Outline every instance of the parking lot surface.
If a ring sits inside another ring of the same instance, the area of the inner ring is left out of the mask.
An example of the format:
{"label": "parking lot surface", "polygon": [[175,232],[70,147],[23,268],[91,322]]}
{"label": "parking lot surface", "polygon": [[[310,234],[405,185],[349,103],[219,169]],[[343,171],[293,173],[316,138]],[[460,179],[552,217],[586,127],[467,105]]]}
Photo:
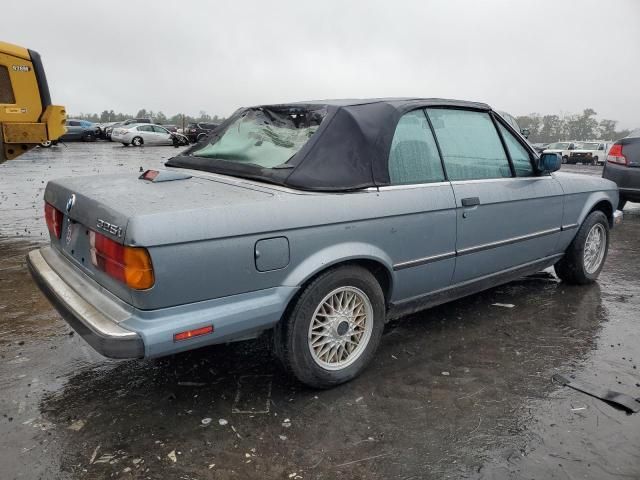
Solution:
{"label": "parking lot surface", "polygon": [[[35,287],[27,271],[24,256],[33,247],[48,241],[42,213],[42,195],[47,180],[57,177],[107,173],[137,174],[141,169],[156,168],[177,151],[171,147],[125,148],[118,144],[101,142],[37,149],[0,167],[0,478],[149,478],[153,479],[252,478],[322,478],[412,479],[435,478],[640,478],[640,414],[628,415],[608,404],[551,382],[553,373],[572,374],[580,380],[640,397],[640,276],[640,207],[628,204],[624,224],[613,232],[609,257],[598,282],[588,287],[566,286],[548,271],[390,323],[373,363],[360,378],[326,392],[307,389],[285,375],[271,354],[267,339],[208,348],[155,361],[111,361],[100,356],[75,335]],[[600,176],[601,167],[575,165],[561,169]]]}

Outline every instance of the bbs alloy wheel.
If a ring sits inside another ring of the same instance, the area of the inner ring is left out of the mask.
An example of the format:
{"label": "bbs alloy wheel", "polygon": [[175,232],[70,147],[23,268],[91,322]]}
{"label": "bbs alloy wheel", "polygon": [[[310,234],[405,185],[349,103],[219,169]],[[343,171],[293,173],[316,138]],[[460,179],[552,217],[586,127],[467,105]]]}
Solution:
{"label": "bbs alloy wheel", "polygon": [[354,287],[339,287],[325,296],[316,309],[309,326],[308,343],[312,357],[317,364],[327,370],[338,370],[349,366],[361,356],[370,339],[373,326],[373,308],[367,295],[361,290]]}

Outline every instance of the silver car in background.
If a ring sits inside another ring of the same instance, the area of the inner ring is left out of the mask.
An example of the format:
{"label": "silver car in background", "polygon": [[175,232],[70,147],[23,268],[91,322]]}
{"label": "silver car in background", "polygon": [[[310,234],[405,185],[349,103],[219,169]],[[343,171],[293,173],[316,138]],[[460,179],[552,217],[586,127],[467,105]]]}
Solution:
{"label": "silver car in background", "polygon": [[126,146],[131,145],[135,146],[152,145],[188,145],[188,139],[183,135],[170,131],[166,128],[160,125],[144,123],[146,124],[134,124],[116,127],[111,131],[111,140],[119,142]]}

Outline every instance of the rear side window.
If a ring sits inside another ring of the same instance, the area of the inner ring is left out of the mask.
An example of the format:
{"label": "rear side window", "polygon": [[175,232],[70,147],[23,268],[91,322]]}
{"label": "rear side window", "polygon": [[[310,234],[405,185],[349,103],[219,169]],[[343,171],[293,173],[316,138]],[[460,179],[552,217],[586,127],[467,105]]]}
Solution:
{"label": "rear side window", "polygon": [[8,69],[6,66],[0,65],[0,104],[15,104],[15,98],[11,83]]}
{"label": "rear side window", "polygon": [[499,128],[504,140],[516,172],[516,177],[526,177],[534,175],[533,168],[531,164],[531,160],[530,155],[526,148],[503,126],[499,124]]}
{"label": "rear side window", "polygon": [[441,151],[449,180],[460,180],[502,178],[511,177],[511,172],[506,154],[489,113],[454,109],[428,109],[427,111],[432,123]]}
{"label": "rear side window", "polygon": [[153,132],[153,127],[149,125],[138,126],[137,129],[138,131],[149,132]]}
{"label": "rear side window", "polygon": [[439,182],[444,180],[444,174],[435,141],[424,112],[417,109],[402,116],[396,128],[391,146],[388,165],[391,184],[400,185]]}

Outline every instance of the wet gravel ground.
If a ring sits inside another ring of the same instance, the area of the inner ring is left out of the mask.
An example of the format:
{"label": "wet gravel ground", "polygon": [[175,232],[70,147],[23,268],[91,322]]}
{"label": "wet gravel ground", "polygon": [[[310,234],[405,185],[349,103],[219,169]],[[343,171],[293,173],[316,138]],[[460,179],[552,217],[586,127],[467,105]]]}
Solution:
{"label": "wet gravel ground", "polygon": [[[0,479],[113,478],[190,479],[217,478],[324,478],[411,479],[434,478],[640,478],[640,414],[629,415],[603,402],[551,382],[553,373],[573,374],[579,379],[640,397],[640,276],[640,206],[630,204],[625,211],[625,223],[614,231],[608,261],[597,284],[584,287],[566,286],[547,271],[389,324],[373,364],[360,378],[326,392],[307,389],[285,376],[273,358],[265,339],[210,348],[155,361],[110,361],[97,354],[63,322],[32,283],[25,266],[24,253],[47,239],[42,214],[42,195],[46,180],[61,176],[121,172],[128,175],[160,164],[176,152],[172,147],[133,149],[106,142],[37,149],[16,160],[0,165]],[[599,176],[601,167],[574,166],[562,168]],[[509,309],[492,304],[514,304]]]}

